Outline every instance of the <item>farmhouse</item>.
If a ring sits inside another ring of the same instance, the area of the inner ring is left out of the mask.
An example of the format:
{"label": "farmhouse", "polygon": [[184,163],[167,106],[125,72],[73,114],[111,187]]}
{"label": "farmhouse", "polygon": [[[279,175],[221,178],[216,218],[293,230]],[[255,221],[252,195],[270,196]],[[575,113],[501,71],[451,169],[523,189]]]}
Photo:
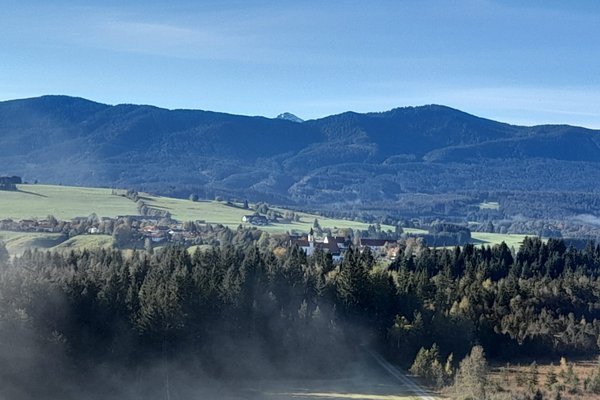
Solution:
{"label": "farmhouse", "polygon": [[370,239],[362,238],[361,237],[360,242],[361,247],[369,247],[373,252],[378,251],[382,251],[387,243],[394,243],[394,241],[385,239]]}
{"label": "farmhouse", "polygon": [[260,215],[244,215],[242,218],[242,222],[247,223],[249,223],[253,225],[257,225],[261,226],[268,225],[268,221],[267,217]]}
{"label": "farmhouse", "polygon": [[16,176],[0,176],[0,190],[17,190],[17,189],[16,185],[22,183],[22,181],[20,177]]}

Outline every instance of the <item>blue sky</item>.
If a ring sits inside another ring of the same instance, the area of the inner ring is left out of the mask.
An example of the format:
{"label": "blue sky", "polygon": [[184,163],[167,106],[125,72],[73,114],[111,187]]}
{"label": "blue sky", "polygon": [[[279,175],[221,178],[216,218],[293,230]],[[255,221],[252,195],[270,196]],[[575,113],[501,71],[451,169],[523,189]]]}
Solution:
{"label": "blue sky", "polygon": [[489,0],[439,1],[179,1],[26,1],[0,0],[0,100],[55,94],[79,96],[106,103],[145,103],[170,108],[192,108],[271,117],[287,110],[307,120],[345,111],[384,111],[395,107],[439,103],[482,116],[517,124],[564,123],[600,128],[600,1],[493,1]]}

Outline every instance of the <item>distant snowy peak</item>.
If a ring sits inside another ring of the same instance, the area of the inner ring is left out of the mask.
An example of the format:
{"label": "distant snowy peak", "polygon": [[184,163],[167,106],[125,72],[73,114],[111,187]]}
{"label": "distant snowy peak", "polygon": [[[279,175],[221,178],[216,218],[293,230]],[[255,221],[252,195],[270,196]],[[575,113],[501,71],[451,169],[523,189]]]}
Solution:
{"label": "distant snowy peak", "polygon": [[282,119],[294,122],[300,123],[304,122],[302,119],[293,114],[288,112],[284,112],[284,113],[278,115],[277,118],[278,119]]}

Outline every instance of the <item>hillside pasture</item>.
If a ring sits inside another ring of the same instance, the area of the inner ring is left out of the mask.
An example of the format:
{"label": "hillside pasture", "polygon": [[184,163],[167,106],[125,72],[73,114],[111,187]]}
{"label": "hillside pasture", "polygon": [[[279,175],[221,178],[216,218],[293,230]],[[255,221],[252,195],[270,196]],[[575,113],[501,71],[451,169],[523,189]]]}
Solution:
{"label": "hillside pasture", "polygon": [[4,242],[8,251],[12,255],[22,254],[27,249],[49,249],[62,243],[64,239],[63,235],[55,233],[42,233],[18,232],[0,231],[0,241]]}
{"label": "hillside pasture", "polygon": [[[253,209],[245,209],[236,204],[230,205],[226,203],[215,201],[194,201],[142,194],[143,199],[149,207],[165,210],[170,212],[173,218],[180,221],[194,221],[199,220],[214,224],[221,224],[234,229],[240,225],[253,226],[242,222],[242,216],[255,213]],[[295,212],[301,220],[288,223],[277,223],[259,227],[259,229],[272,233],[281,233],[290,232],[307,233],[313,226],[314,220],[317,219],[321,228],[348,228],[366,230],[370,224],[354,221],[328,218],[309,213]],[[382,230],[394,230],[393,226],[383,225]],[[280,208],[273,208],[274,210],[283,214],[287,210]]]}
{"label": "hillside pasture", "polygon": [[515,234],[504,234],[484,232],[472,232],[471,235],[473,243],[477,245],[488,245],[492,246],[502,244],[500,243],[505,242],[509,248],[513,247],[518,250],[522,243],[525,237],[529,235]]}
{"label": "hillside pasture", "polygon": [[[115,217],[119,215],[137,215],[138,211],[134,202],[124,197],[113,195],[111,189],[45,185],[18,185],[18,191],[0,191],[0,219],[10,218],[16,220],[36,218],[43,219],[50,215],[63,220],[68,220],[75,217],[83,217],[95,213],[99,216]],[[169,211],[174,219],[181,221],[202,221],[213,224],[221,224],[235,230],[240,224],[249,228],[254,225],[242,223],[242,216],[255,213],[253,209],[245,209],[239,204],[229,204],[217,201],[195,201],[158,196],[141,193],[142,198],[149,207]],[[283,222],[257,227],[269,233],[283,233],[287,232],[299,234],[307,233],[313,226],[315,218],[322,228],[341,229],[348,228],[366,230],[370,224],[355,221],[329,218],[303,212],[295,212],[300,220],[287,223]],[[41,248],[51,248],[60,244],[57,240],[60,235],[40,233],[18,233],[2,232],[0,239],[6,241],[10,252],[17,253],[28,247]],[[509,247],[519,247],[525,235],[472,232],[473,243],[477,245],[494,245],[505,241]],[[63,244],[62,248],[106,247],[110,244],[107,237],[83,237],[74,238]],[[415,228],[404,228],[404,232],[410,234],[424,234],[428,231]],[[394,230],[394,226],[382,225],[382,231]],[[288,210],[273,206],[274,210],[282,214]]]}
{"label": "hillside pasture", "polygon": [[78,235],[67,240],[57,245],[52,248],[53,250],[62,251],[76,251],[86,249],[111,248],[112,244],[112,236],[108,235]]}
{"label": "hillside pasture", "polygon": [[74,187],[49,185],[18,185],[18,191],[0,191],[0,219],[9,218],[17,220],[26,219],[45,219],[49,214],[60,220],[69,220],[75,217],[86,217],[94,213],[101,217],[115,217],[119,215],[134,215],[138,214],[135,203],[124,197],[112,195],[111,189]]}
{"label": "hillside pasture", "polygon": [[500,209],[500,205],[499,202],[482,202],[479,204],[479,208],[483,210],[484,209],[494,210],[498,210]]}

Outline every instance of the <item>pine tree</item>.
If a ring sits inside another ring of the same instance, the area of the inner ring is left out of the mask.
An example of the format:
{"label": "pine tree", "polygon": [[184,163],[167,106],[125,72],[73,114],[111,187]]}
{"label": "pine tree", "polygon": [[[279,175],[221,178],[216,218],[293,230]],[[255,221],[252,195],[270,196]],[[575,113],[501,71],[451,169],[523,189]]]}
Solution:
{"label": "pine tree", "polygon": [[417,354],[413,363],[409,370],[410,373],[417,376],[425,377],[428,372],[430,364],[429,355],[429,351],[423,347],[421,347]]}
{"label": "pine tree", "polygon": [[546,379],[545,386],[549,391],[558,381],[554,368],[554,367],[553,363],[552,365],[551,363],[550,370],[548,373]]}
{"label": "pine tree", "polygon": [[8,261],[10,257],[10,256],[6,247],[3,241],[0,241],[0,265],[6,264]]}
{"label": "pine tree", "polygon": [[593,373],[588,386],[588,390],[593,393],[598,394],[600,394],[600,358],[597,363],[596,371]]}
{"label": "pine tree", "polygon": [[453,357],[453,353],[450,353],[448,357],[444,366],[444,373],[446,382],[448,382],[453,378],[454,374]]}
{"label": "pine tree", "polygon": [[578,389],[579,382],[579,378],[574,371],[572,363],[568,363],[566,371],[564,380],[566,385],[569,389],[569,392],[574,393],[576,393]]}
{"label": "pine tree", "polygon": [[528,381],[529,391],[533,393],[537,387],[537,386],[539,382],[539,374],[537,364],[534,360],[530,365],[529,370],[529,379]]}
{"label": "pine tree", "polygon": [[151,239],[149,238],[145,238],[144,243],[144,248],[147,253],[151,255],[154,253]]}

